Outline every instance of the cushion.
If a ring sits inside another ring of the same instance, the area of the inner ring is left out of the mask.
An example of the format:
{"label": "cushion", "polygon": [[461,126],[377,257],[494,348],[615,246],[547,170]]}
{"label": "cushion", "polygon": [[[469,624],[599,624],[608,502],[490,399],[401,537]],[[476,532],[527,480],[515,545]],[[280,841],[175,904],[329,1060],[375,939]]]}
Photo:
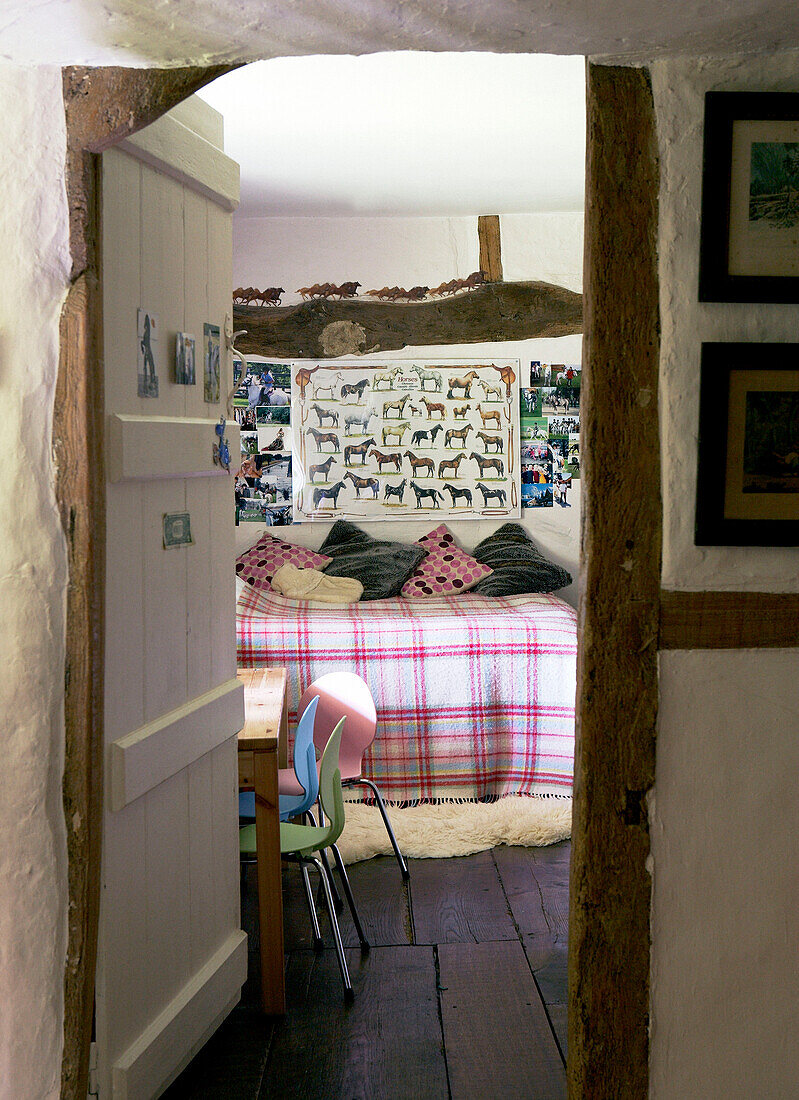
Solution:
{"label": "cushion", "polygon": [[355,578],[363,584],[364,592],[362,597],[364,601],[387,598],[398,595],[404,583],[426,554],[426,550],[418,545],[376,539],[348,521],[338,520],[332,527],[320,548],[321,552],[329,556],[330,562],[323,570],[328,575]]}
{"label": "cushion", "polygon": [[573,578],[566,570],[544,558],[522,526],[515,523],[506,523],[474,548],[473,555],[480,562],[493,568],[492,575],[479,582],[473,590],[477,593],[489,596],[504,596],[518,594],[551,592],[571,584]]}
{"label": "cushion", "polygon": [[403,586],[400,594],[407,598],[424,598],[436,595],[464,592],[474,587],[478,582],[492,573],[492,569],[467,554],[457,546],[453,535],[444,523],[416,541],[428,553]]}
{"label": "cushion", "polygon": [[289,563],[301,568],[312,568],[321,569],[331,561],[329,557],[306,548],[285,542],[268,534],[264,534],[251,548],[237,558],[236,565],[236,574],[242,581],[256,588],[270,590],[272,578],[279,567],[284,564]]}

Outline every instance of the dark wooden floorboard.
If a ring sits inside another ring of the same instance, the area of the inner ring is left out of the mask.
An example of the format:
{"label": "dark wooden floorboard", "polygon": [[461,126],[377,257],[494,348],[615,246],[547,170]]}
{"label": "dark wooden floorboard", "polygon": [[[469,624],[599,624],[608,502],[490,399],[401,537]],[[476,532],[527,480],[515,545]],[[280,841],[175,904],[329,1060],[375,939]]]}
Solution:
{"label": "dark wooden floorboard", "polygon": [[[539,849],[503,848],[458,859],[411,861],[411,885],[403,885],[394,859],[383,856],[349,868],[353,891],[372,951],[364,956],[357,947],[347,952],[356,993],[355,1005],[346,1007],[323,904],[318,907],[327,950],[314,953],[305,896],[297,866],[287,866],[283,873],[288,1012],[284,1021],[273,1021],[260,1014],[259,951],[255,868],[248,868],[242,898],[242,924],[249,936],[249,973],[240,1004],[166,1094],[167,1100],[372,1100],[501,1100],[506,1096],[555,1100],[564,1095],[562,1073],[566,1050],[566,939],[568,904],[569,843]],[[345,944],[357,944],[346,903],[339,917]],[[441,1018],[446,1024],[448,1064],[444,1058]],[[436,951],[439,959],[441,989],[436,989]]]}
{"label": "dark wooden floorboard", "polygon": [[452,1100],[477,1100],[484,1097],[494,1100],[559,1100],[566,1097],[565,1070],[561,1056],[519,940],[473,944],[465,943],[442,944],[439,949],[442,1018]]}
{"label": "dark wooden floorboard", "polygon": [[274,1037],[260,1096],[264,1100],[308,1100],[313,1097],[326,1100],[447,1100],[448,1090],[437,999],[436,971],[433,948],[376,947],[366,956],[355,950],[346,952],[356,995],[354,1004],[345,1008],[340,978],[334,952],[327,950],[316,956],[303,951],[291,956],[288,969],[289,1011],[286,1021],[275,1025]]}
{"label": "dark wooden floorboard", "polygon": [[436,944],[458,942],[480,942],[515,939],[517,935],[491,852],[487,851],[470,856],[446,859],[422,859],[409,861],[410,875],[410,888],[415,944]]}

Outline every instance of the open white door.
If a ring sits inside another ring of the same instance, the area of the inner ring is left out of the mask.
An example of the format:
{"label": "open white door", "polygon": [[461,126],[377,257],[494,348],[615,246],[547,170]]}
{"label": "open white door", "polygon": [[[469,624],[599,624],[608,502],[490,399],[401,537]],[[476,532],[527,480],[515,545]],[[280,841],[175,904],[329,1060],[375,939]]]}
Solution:
{"label": "open white door", "polygon": [[[223,325],[231,309],[232,212],[238,200],[238,167],[222,153],[221,117],[198,100],[191,100],[103,157],[102,191],[105,406],[108,446],[107,551],[107,635],[105,673],[106,786],[96,1012],[99,1096],[140,1100],[160,1094],[238,1001],[246,972],[246,938],[239,925],[236,734],[243,724],[243,702],[235,665],[234,503],[231,477],[213,463],[214,427],[224,409],[231,382],[231,366],[222,340],[220,401],[205,402],[203,380],[203,324]],[[138,308],[157,315],[158,398],[137,394]],[[195,385],[175,383],[175,333],[192,332],[196,339]],[[164,547],[164,517],[189,514],[192,545]],[[231,453],[239,453],[238,428],[227,425]]]}

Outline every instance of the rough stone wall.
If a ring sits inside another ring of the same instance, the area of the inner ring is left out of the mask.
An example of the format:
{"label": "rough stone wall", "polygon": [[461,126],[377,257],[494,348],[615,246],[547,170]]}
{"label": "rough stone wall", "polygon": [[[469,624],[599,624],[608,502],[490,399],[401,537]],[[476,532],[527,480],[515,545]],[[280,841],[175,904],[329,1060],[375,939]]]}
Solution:
{"label": "rough stone wall", "polygon": [[0,669],[0,943],[0,1095],[24,1100],[58,1095],[62,1038],[62,995],[66,942],[66,852],[61,790],[63,753],[64,612],[67,577],[65,545],[55,501],[51,443],[53,402],[58,361],[58,323],[70,267],[64,173],[65,139],[60,69],[24,69],[0,64],[0,176],[3,198],[0,213],[0,401],[4,443],[0,459],[0,638],[3,642]]}

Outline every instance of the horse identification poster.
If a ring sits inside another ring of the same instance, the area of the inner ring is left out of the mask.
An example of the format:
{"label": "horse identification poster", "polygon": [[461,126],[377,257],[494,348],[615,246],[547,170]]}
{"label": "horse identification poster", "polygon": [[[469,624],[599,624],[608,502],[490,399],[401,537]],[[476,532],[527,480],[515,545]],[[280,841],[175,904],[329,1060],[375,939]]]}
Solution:
{"label": "horse identification poster", "polygon": [[395,359],[334,360],[292,363],[292,438],[294,521],[402,519],[439,515],[455,518],[514,518],[520,516],[519,360],[495,359],[491,361]]}

